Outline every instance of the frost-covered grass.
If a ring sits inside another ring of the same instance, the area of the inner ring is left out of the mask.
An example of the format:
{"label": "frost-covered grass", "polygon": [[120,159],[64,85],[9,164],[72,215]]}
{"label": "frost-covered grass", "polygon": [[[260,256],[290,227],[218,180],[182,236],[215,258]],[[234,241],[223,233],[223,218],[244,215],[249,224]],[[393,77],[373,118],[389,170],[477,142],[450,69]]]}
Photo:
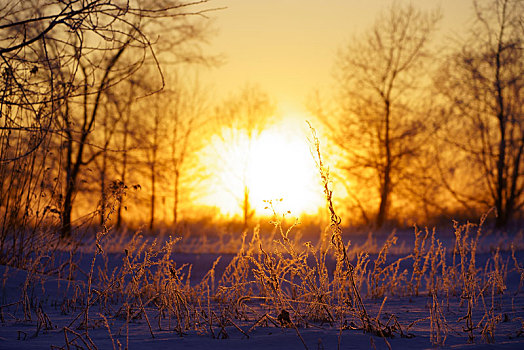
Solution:
{"label": "frost-covered grass", "polygon": [[352,245],[343,232],[332,202],[328,174],[322,163],[318,142],[315,137],[317,161],[324,187],[330,216],[330,224],[314,242],[302,240],[297,223],[286,226],[274,210],[273,229],[264,232],[258,227],[241,234],[209,238],[203,234],[185,238],[162,236],[153,239],[139,235],[119,235],[104,227],[93,239],[73,237],[67,241],[54,239],[52,231],[42,232],[28,249],[19,244],[24,254],[12,254],[12,260],[2,256],[0,315],[0,348],[105,349],[185,348],[198,349],[218,348],[231,349],[301,348],[312,349],[355,348],[431,348],[436,346],[458,348],[521,348],[524,344],[524,273],[522,233],[509,236],[487,235],[483,230],[484,218],[477,224],[455,222],[452,234],[416,227],[409,236],[392,233],[380,243],[371,233],[363,243]]}
{"label": "frost-covered grass", "polygon": [[[139,349],[154,346],[198,349],[203,348],[364,348],[375,347],[429,348],[435,345],[461,348],[494,346],[508,348],[521,348],[524,343],[524,294],[522,287],[524,272],[522,238],[518,235],[498,249],[491,242],[497,242],[496,236],[484,235],[481,226],[456,223],[453,240],[440,241],[438,231],[413,229],[410,241],[399,242],[396,234],[391,234],[380,244],[371,236],[361,245],[344,244],[344,248],[335,244],[334,227],[328,228],[316,243],[306,242],[298,236],[299,227],[285,227],[275,219],[275,230],[261,233],[257,228],[240,236],[235,240],[218,240],[215,247],[208,243],[207,252],[197,251],[195,243],[169,237],[154,239],[138,235],[121,237],[110,231],[101,231],[94,241],[83,240],[81,249],[73,245],[43,248],[19,269],[4,266],[1,273],[0,328],[0,348],[109,349]],[[211,251],[227,251],[222,254]]]}

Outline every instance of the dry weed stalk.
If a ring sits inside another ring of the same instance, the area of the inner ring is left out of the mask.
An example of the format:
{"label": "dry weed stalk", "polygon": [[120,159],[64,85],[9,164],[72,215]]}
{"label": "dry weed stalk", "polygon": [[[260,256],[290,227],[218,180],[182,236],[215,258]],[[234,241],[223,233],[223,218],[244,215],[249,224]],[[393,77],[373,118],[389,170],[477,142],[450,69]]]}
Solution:
{"label": "dry weed stalk", "polygon": [[524,284],[524,267],[521,267],[515,255],[515,248],[513,242],[511,245],[512,257],[514,264],[514,268],[520,275],[520,279],[518,289],[515,293],[516,294],[517,294],[521,291],[522,287]]}
{"label": "dry weed stalk", "polygon": [[[313,155],[320,173],[328,208],[330,215],[331,241],[335,249],[335,255],[337,260],[334,279],[340,279],[344,282],[339,282],[338,286],[344,286],[346,280],[348,285],[347,299],[342,301],[348,306],[351,306],[361,323],[361,329],[365,331],[381,337],[385,340],[387,346],[390,347],[389,342],[385,339],[392,336],[394,332],[398,332],[402,335],[405,335],[395,316],[391,316],[386,324],[382,324],[378,318],[371,318],[366,310],[354,277],[355,269],[349,260],[347,252],[347,247],[344,245],[342,237],[341,220],[337,215],[334,209],[332,198],[332,191],[330,187],[329,170],[324,164],[321,153],[319,139],[317,138],[315,129],[310,125],[312,135]],[[340,335],[339,337],[339,348],[340,346]],[[391,243],[396,239],[392,238]],[[393,321],[393,325],[389,324]]]}
{"label": "dry weed stalk", "polygon": [[447,336],[449,327],[447,323],[446,319],[442,310],[441,303],[439,303],[437,295],[434,290],[430,293],[432,298],[430,306],[430,340],[432,344],[440,346],[444,346]]}
{"label": "dry weed stalk", "polygon": [[[156,240],[150,241],[136,232],[123,251],[122,246],[110,248],[123,254],[121,264],[110,271],[108,267],[108,228],[96,234],[89,271],[83,272],[73,260],[74,253],[70,252],[68,261],[53,270],[52,265],[60,262],[48,258],[44,252],[31,259],[21,299],[17,302],[0,306],[0,320],[12,306],[20,306],[26,319],[36,316],[36,334],[53,326],[50,319],[31,292],[39,283],[39,273],[44,265],[50,267],[44,270],[68,277],[67,296],[61,306],[63,313],[72,315],[70,324],[64,328],[65,347],[97,348],[88,331],[89,327],[106,328],[114,349],[122,347],[118,337],[125,336],[125,347],[131,346],[129,338],[133,322],[141,318],[147,325],[154,338],[154,318],[159,330],[172,330],[181,337],[192,331],[215,338],[229,338],[234,331],[246,337],[258,326],[292,327],[306,349],[307,347],[299,329],[304,327],[338,326],[340,337],[343,330],[358,329],[382,337],[388,346],[387,338],[397,334],[403,337],[412,337],[401,326],[397,317],[384,311],[389,295],[417,296],[426,291],[430,299],[428,317],[414,321],[406,330],[423,321],[429,321],[431,343],[444,346],[449,331],[454,331],[446,319],[443,309],[445,295],[449,311],[450,298],[460,296],[460,306],[465,303],[466,313],[457,322],[464,322],[463,331],[471,341],[479,333],[486,342],[494,342],[496,328],[502,319],[500,296],[505,292],[509,258],[504,262],[499,251],[495,251],[483,270],[476,267],[476,253],[481,230],[482,220],[475,236],[471,234],[472,224],[461,225],[455,223],[455,243],[450,264],[446,262],[446,250],[433,231],[415,229],[414,250],[389,262],[397,237],[392,233],[381,248],[370,234],[364,246],[370,251],[343,243],[341,221],[334,209],[329,173],[323,162],[318,139],[312,129],[315,155],[330,216],[330,225],[316,247],[310,242],[300,245],[296,222],[285,228],[283,216],[277,213],[271,200],[266,203],[272,211],[274,228],[269,235],[261,237],[260,227],[256,227],[249,242],[245,231],[237,241],[241,245],[222,275],[218,275],[220,256],[201,280],[191,284],[191,265],[177,266],[172,259],[179,239],[169,239],[160,245]],[[383,298],[376,317],[371,317],[364,305],[360,292],[364,281],[368,284],[367,293],[371,298]],[[524,274],[512,248],[512,258],[522,285]],[[478,321],[478,308],[479,300],[484,308],[484,316]],[[329,266],[332,253],[335,259],[335,268],[331,276]],[[73,281],[75,274],[85,274],[85,282]],[[369,269],[370,252],[378,254]],[[72,327],[80,319],[81,332]],[[119,331],[110,329],[120,322]],[[353,265],[348,256],[356,257]],[[209,242],[203,249],[209,249]],[[207,242],[203,237],[199,242]]]}
{"label": "dry weed stalk", "polygon": [[429,233],[427,227],[423,236],[421,231],[416,226],[414,227],[415,239],[414,246],[412,255],[413,259],[413,268],[411,278],[409,282],[410,291],[412,295],[418,296],[422,277],[425,273],[425,270],[428,264],[424,263],[421,268],[420,264],[425,251],[425,243]]}
{"label": "dry weed stalk", "polygon": [[364,306],[362,299],[354,281],[354,267],[349,260],[346,248],[343,242],[341,224],[341,220],[335,212],[332,199],[332,191],[330,187],[329,170],[324,164],[320,149],[320,142],[313,127],[309,124],[312,135],[313,155],[319,171],[330,216],[331,242],[335,248],[335,252],[337,260],[336,274],[344,280],[348,280],[351,298],[351,303],[358,312],[364,329],[371,329],[370,319]]}

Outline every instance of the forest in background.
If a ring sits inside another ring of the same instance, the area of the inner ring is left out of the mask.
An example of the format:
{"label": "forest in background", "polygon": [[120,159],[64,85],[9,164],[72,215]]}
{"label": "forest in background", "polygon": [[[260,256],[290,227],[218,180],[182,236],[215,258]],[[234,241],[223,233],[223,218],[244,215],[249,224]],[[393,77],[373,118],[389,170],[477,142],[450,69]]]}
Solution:
{"label": "forest in background", "polygon": [[[522,213],[523,209],[522,50],[524,1],[520,0],[473,1],[474,17],[463,35],[441,44],[434,39],[442,14],[395,2],[378,16],[374,26],[345,44],[334,58],[334,90],[314,92],[308,99],[309,145],[325,206],[298,221],[278,209],[280,199],[264,201],[272,216],[259,217],[251,170],[258,141],[280,118],[275,97],[258,85],[245,85],[219,101],[201,79],[207,70],[219,65],[222,57],[206,52],[205,43],[212,38],[208,14],[228,10],[215,8],[213,0],[0,0],[0,348],[149,349],[153,346],[200,349],[333,348],[452,347],[456,349],[496,347],[521,349],[524,332],[524,286]],[[223,186],[236,201],[236,216],[225,215],[225,206],[207,208],[201,199]],[[285,151],[278,148],[272,166],[283,181],[286,173],[278,159]],[[304,224],[315,228],[315,239],[305,235]],[[428,226],[441,220],[451,226],[432,228]],[[347,233],[359,227],[367,236]]]}
{"label": "forest in background", "polygon": [[[257,223],[247,185],[235,194],[239,210],[235,217],[223,215],[218,208],[194,204],[211,189],[208,181],[220,171],[220,160],[215,164],[201,154],[212,138],[220,137],[226,145],[241,134],[251,140],[277,120],[275,99],[259,85],[245,85],[218,102],[213,97],[213,89],[201,84],[200,75],[220,64],[221,57],[205,52],[205,42],[213,39],[207,12],[228,10],[213,7],[213,1],[32,0],[34,1],[0,1],[0,250],[7,261],[7,247],[24,246],[43,230],[53,229],[57,237],[68,237],[77,228],[88,225],[179,229],[188,223],[215,224],[236,221],[236,227],[243,230]],[[475,18],[461,36],[442,44],[433,42],[441,16],[438,11],[428,12],[396,3],[379,15],[373,27],[342,46],[334,61],[334,91],[319,91],[310,99],[308,120],[319,130],[334,181],[344,188],[333,197],[349,226],[428,225],[453,218],[475,219],[493,208],[493,224],[500,229],[520,224],[524,202],[523,49],[523,2],[518,0],[474,1]],[[241,183],[247,183],[243,173],[234,174]]]}

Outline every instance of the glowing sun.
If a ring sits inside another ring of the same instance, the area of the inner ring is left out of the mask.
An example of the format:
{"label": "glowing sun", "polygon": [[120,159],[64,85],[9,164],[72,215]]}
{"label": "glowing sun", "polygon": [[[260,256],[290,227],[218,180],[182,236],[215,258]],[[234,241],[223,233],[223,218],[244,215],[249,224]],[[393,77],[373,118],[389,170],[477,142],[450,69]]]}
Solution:
{"label": "glowing sun", "polygon": [[267,209],[267,201],[273,201],[277,214],[288,212],[297,216],[304,213],[315,214],[323,203],[323,195],[316,166],[310,151],[306,125],[291,119],[284,120],[280,123],[264,130],[250,139],[245,131],[239,130],[223,130],[222,137],[215,138],[211,147],[213,154],[207,154],[215,158],[214,187],[213,194],[206,199],[206,203],[217,206],[222,212],[239,216],[242,212],[242,202],[247,192],[251,209],[255,210],[255,215],[270,215],[271,211]]}

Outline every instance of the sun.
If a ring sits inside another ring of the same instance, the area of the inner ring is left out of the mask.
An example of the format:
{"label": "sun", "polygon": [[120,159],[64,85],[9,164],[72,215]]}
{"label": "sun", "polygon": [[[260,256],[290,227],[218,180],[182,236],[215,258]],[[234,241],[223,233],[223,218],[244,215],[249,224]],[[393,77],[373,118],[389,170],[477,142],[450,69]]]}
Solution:
{"label": "sun", "polygon": [[216,206],[224,213],[234,215],[242,215],[242,201],[247,192],[249,204],[257,216],[263,216],[272,214],[267,202],[271,200],[278,214],[289,213],[295,216],[303,214],[316,214],[323,203],[323,194],[316,165],[310,151],[310,146],[308,142],[307,123],[288,118],[266,129],[249,139],[246,133],[241,130],[222,130],[222,137],[214,138],[211,148],[213,153],[207,154],[215,163],[213,174],[214,188],[213,194],[207,197],[206,204]]}
{"label": "sun", "polygon": [[279,202],[279,209],[296,214],[317,212],[322,199],[318,194],[322,189],[317,180],[318,173],[313,159],[310,153],[306,138],[299,133],[287,130],[283,125],[261,133],[259,137],[254,141],[248,165],[247,180],[252,205],[260,214],[267,205],[264,201],[270,200]]}

